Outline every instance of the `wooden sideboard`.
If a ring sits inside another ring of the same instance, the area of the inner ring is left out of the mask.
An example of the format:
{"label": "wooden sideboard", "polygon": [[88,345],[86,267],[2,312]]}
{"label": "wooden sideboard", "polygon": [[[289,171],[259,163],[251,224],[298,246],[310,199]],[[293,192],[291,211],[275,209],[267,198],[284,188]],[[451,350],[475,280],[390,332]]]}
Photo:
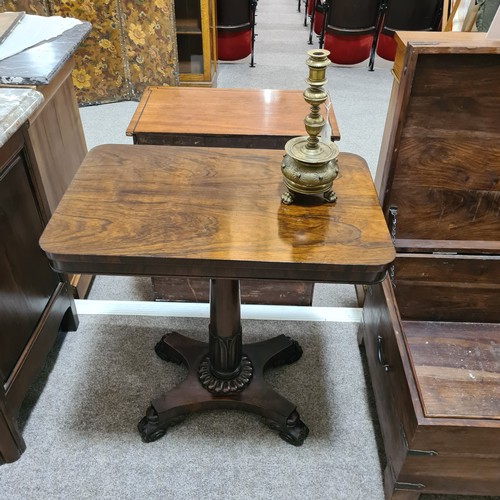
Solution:
{"label": "wooden sideboard", "polygon": [[29,386],[40,370],[60,328],[64,330],[76,330],[77,319],[73,298],[68,285],[52,270],[38,243],[39,238],[45,225],[47,203],[41,183],[41,175],[29,145],[29,137],[25,125],[3,145],[0,151],[0,286],[1,293],[0,310],[1,327],[0,335],[0,462],[11,462],[17,460],[26,447],[17,425],[17,414]]}
{"label": "wooden sideboard", "polygon": [[[49,216],[53,213],[85,156],[87,148],[71,75],[74,64],[71,58],[57,73],[53,79],[46,85],[36,85],[35,88],[43,94],[45,98],[44,104],[29,120],[29,127],[27,131],[33,152],[37,162],[44,191],[46,195]],[[93,277],[89,275],[68,275],[67,279],[77,298],[84,298],[88,291]]]}
{"label": "wooden sideboard", "polygon": [[[38,166],[42,188],[45,193],[47,220],[54,211],[76,172],[87,151],[86,143],[72,79],[72,73],[74,66],[73,54],[90,29],[89,23],[82,23],[68,30],[58,37],[37,45],[0,62],[0,88],[30,88],[38,91],[45,97],[42,106],[28,118],[27,132],[32,150]],[[77,298],[85,297],[91,284],[92,276],[69,275],[67,279]]]}
{"label": "wooden sideboard", "polygon": [[378,194],[397,252],[395,263],[385,283],[367,288],[359,339],[364,342],[386,456],[385,489],[386,499],[415,500],[422,493],[494,495],[500,492],[500,229],[500,92],[500,41],[487,42],[482,34],[397,34],[399,48],[394,67],[395,79],[376,178]]}

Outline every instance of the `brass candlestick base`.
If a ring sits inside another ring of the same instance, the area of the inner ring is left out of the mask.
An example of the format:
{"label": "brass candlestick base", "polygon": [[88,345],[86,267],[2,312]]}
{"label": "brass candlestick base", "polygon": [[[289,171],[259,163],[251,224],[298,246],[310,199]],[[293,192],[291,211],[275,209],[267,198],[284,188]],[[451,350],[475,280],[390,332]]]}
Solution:
{"label": "brass candlestick base", "polygon": [[322,195],[327,202],[334,202],[337,198],[332,189],[333,180],[338,176],[337,158],[339,153],[338,147],[330,142],[320,142],[318,136],[326,123],[320,112],[320,107],[328,97],[323,88],[327,81],[325,77],[327,67],[329,63],[327,50],[308,50],[309,59],[305,62],[309,67],[309,78],[305,81],[311,86],[303,92],[304,100],[311,106],[311,110],[304,120],[306,132],[310,135],[291,139],[285,144],[285,153],[281,166],[285,184],[288,190],[281,197],[283,204],[292,204],[297,193],[308,195]]}

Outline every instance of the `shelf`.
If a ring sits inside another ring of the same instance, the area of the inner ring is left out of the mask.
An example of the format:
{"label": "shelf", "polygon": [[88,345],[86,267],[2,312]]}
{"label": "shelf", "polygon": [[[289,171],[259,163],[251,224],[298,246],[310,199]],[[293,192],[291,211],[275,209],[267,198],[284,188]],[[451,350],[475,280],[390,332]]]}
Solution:
{"label": "shelf", "polygon": [[200,19],[192,18],[181,18],[176,21],[177,33],[180,34],[202,34]]}
{"label": "shelf", "polygon": [[174,0],[175,10],[180,84],[188,83],[193,85],[198,84],[202,86],[213,85],[215,81],[217,59],[216,52],[216,25],[215,0]]}

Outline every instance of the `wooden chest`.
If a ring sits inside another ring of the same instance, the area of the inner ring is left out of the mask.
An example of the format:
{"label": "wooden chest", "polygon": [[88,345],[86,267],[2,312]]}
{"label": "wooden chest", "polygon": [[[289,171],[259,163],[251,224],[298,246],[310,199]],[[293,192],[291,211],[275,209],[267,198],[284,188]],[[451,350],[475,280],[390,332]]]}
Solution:
{"label": "wooden chest", "polygon": [[465,35],[463,41],[448,41],[430,32],[428,42],[411,43],[411,35],[403,34],[398,39],[405,47],[397,53],[404,59],[395,62],[396,75],[376,181],[380,200],[397,250],[397,257],[387,279],[381,284],[367,288],[359,337],[364,344],[385,449],[386,463],[384,475],[386,498],[415,499],[422,493],[500,495],[500,84],[500,42],[485,42],[483,34]]}

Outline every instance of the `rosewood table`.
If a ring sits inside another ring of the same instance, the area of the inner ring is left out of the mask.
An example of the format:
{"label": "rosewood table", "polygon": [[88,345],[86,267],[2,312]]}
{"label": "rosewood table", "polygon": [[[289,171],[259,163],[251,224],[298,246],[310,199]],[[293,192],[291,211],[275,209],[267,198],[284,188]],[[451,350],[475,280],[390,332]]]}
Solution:
{"label": "rosewood table", "polygon": [[[287,141],[295,137],[305,135],[304,119],[310,110],[303,96],[303,92],[298,90],[240,89],[152,86],[145,90],[127,129],[127,135],[132,136],[135,144],[181,145],[187,146],[274,149],[283,150]],[[314,283],[274,280],[241,280],[241,301],[247,303],[312,305]],[[160,300],[174,301],[209,302],[209,281],[205,279],[152,276],[152,283],[155,297]],[[331,140],[338,140],[340,136],[333,108],[330,107],[327,115],[331,130]]]}
{"label": "rosewood table", "polygon": [[339,201],[327,205],[322,200],[306,199],[295,205],[282,205],[280,195],[284,189],[280,167],[282,153],[274,150],[259,150],[121,145],[104,145],[89,152],[44,232],[40,243],[56,271],[101,274],[180,276],[209,278],[211,283],[209,339],[207,343],[192,340],[177,333],[166,333],[155,348],[160,358],[187,365],[188,377],[176,388],[154,400],[138,426],[144,441],[152,441],[164,435],[168,427],[177,423],[191,412],[216,408],[235,408],[257,413],[287,441],[295,445],[302,444],[308,432],[294,405],[276,392],[264,381],[263,372],[270,367],[292,363],[300,358],[302,351],[297,342],[283,335],[245,346],[241,339],[239,279],[275,279],[351,283],[374,283],[382,280],[395,254],[365,160],[355,155],[342,153],[339,158],[340,175],[334,184]]}
{"label": "rosewood table", "polygon": [[[297,136],[305,136],[304,119],[310,110],[300,90],[243,89],[172,87],[147,87],[127,129],[127,135],[132,136],[135,144],[148,144],[275,149],[283,149],[287,141]],[[331,130],[331,140],[341,139],[333,108],[330,107],[327,115]]]}

